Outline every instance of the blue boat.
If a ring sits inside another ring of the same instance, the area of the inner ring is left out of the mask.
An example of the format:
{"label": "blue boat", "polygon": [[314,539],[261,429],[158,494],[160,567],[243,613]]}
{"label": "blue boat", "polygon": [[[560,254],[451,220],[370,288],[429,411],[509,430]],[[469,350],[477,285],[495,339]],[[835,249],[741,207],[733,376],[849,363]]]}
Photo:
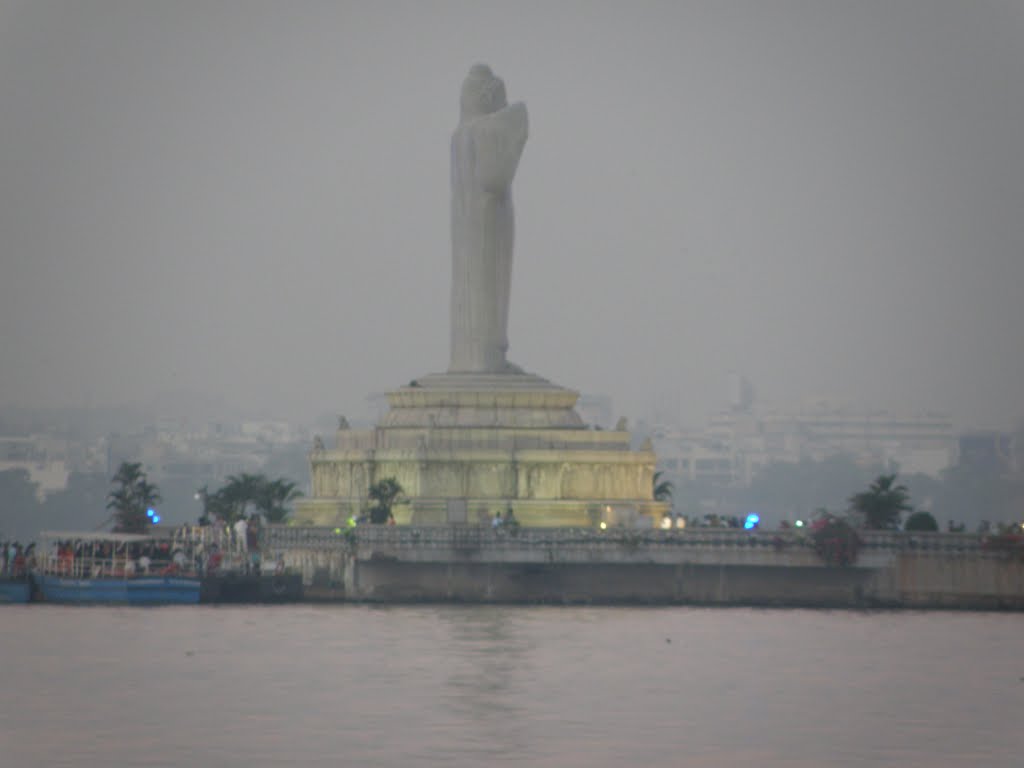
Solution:
{"label": "blue boat", "polygon": [[11,603],[25,603],[29,602],[31,595],[31,585],[28,579],[16,579],[0,578],[0,604]]}
{"label": "blue boat", "polygon": [[45,532],[41,536],[41,547],[37,555],[37,567],[33,574],[40,598],[45,602],[83,604],[161,605],[168,604],[198,604],[200,597],[201,578],[193,569],[193,558],[181,543],[176,543],[165,534],[147,534]]}
{"label": "blue boat", "polygon": [[44,601],[60,603],[94,603],[140,605],[179,604],[198,604],[200,595],[200,579],[196,577],[146,576],[127,578],[70,578],[47,574],[42,574],[38,577],[41,596]]}

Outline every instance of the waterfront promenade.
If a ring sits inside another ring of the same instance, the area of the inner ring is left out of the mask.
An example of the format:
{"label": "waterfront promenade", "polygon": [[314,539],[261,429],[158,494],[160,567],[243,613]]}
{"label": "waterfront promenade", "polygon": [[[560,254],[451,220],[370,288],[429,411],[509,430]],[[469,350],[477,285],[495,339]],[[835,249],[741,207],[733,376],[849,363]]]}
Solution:
{"label": "waterfront promenade", "polygon": [[302,575],[309,598],[372,601],[419,601],[702,604],[1007,609],[1024,609],[1024,558],[1020,549],[995,546],[994,539],[971,534],[863,532],[857,558],[850,566],[827,565],[815,550],[811,536],[803,531],[751,531],[703,528],[683,531],[559,528],[504,530],[481,526],[360,526],[353,529],[270,527],[265,532],[264,549]]}

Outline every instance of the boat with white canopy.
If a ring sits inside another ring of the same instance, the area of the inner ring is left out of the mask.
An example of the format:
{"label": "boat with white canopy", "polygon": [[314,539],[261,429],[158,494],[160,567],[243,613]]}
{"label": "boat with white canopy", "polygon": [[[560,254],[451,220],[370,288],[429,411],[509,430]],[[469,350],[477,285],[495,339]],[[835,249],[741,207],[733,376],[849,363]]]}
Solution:
{"label": "boat with white canopy", "polygon": [[145,604],[197,604],[200,598],[201,578],[197,570],[197,559],[187,539],[178,539],[163,530],[150,534],[46,531],[41,533],[34,576],[40,598],[47,602],[70,603]]}

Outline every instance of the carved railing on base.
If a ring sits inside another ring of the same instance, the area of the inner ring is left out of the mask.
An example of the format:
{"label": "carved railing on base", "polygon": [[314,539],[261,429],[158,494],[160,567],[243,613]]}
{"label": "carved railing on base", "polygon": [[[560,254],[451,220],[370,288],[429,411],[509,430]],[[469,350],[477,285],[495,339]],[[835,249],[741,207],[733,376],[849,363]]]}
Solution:
{"label": "carved railing on base", "polygon": [[[813,547],[809,532],[797,531],[747,531],[732,529],[661,530],[614,528],[603,530],[588,528],[493,528],[485,526],[393,526],[363,524],[353,529],[287,526],[267,526],[263,532],[264,549],[338,550],[347,547],[385,547],[391,549],[458,549],[468,547],[499,550],[562,548],[567,549],[592,549],[596,547],[648,549],[666,549],[670,548],[782,550]],[[912,551],[952,554],[961,553],[976,556],[1000,556],[987,546],[985,537],[972,534],[860,531],[863,550],[903,552]]]}

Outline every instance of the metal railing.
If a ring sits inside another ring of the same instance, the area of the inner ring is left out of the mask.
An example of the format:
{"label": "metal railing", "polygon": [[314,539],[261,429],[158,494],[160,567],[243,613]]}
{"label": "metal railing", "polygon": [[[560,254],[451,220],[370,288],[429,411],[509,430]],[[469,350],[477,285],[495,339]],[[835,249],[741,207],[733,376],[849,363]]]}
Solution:
{"label": "metal railing", "polygon": [[165,538],[130,543],[114,540],[108,542],[92,537],[87,540],[56,540],[36,552],[33,570],[43,574],[77,579],[100,578],[134,578],[142,576],[164,576],[171,575],[200,576],[215,573],[248,572],[253,564],[246,540],[229,528],[208,526],[182,526]]}
{"label": "metal railing", "polygon": [[37,571],[47,575],[76,579],[127,579],[148,576],[197,576],[198,569],[194,561],[187,561],[183,564],[175,563],[173,559],[150,559],[140,562],[141,558],[120,554],[104,557],[47,554],[37,560]]}
{"label": "metal railing", "polygon": [[[398,549],[448,549],[479,548],[494,549],[627,547],[636,548],[763,549],[775,550],[814,546],[809,531],[752,531],[704,528],[681,530],[611,528],[606,530],[591,528],[493,528],[489,525],[471,526],[392,526],[361,524],[354,528],[268,526],[263,531],[262,546],[269,550],[300,549],[331,550],[346,546],[377,546]],[[962,534],[861,531],[862,548],[871,550],[916,551],[941,553],[970,553],[986,551],[986,539],[980,535]]]}

